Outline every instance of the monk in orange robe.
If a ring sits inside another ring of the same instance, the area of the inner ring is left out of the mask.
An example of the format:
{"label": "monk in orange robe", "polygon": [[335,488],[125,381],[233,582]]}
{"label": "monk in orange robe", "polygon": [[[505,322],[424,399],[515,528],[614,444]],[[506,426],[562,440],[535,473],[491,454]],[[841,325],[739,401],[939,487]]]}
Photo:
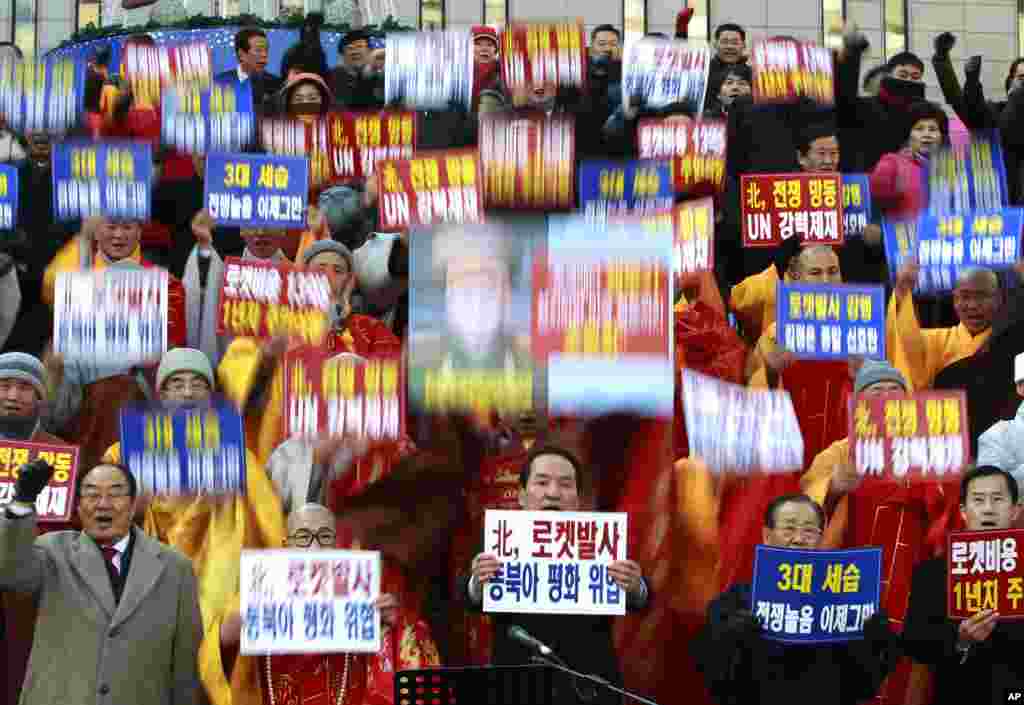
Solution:
{"label": "monk in orange robe", "polygon": [[917,318],[912,293],[918,277],[919,267],[914,263],[907,263],[898,273],[895,288],[888,308],[886,329],[889,361],[904,374],[913,390],[925,390],[930,388],[939,372],[951,364],[975,354],[989,340],[993,318],[1001,303],[999,282],[994,272],[981,268],[972,268],[961,273],[953,293],[953,305],[960,323],[956,327],[946,328],[921,329]]}
{"label": "monk in orange robe", "polygon": [[[322,654],[276,655],[260,657],[237,655],[242,623],[237,602],[227,618],[215,620],[209,627],[199,654],[200,676],[213,705],[391,705],[394,701],[394,675],[396,671],[437,667],[440,660],[428,627],[403,601],[398,575],[385,568],[382,578],[382,594],[377,602],[383,630],[381,651],[376,654]],[[293,512],[288,519],[288,547],[293,548],[334,548],[336,540],[334,515],[323,506],[308,504]]]}
{"label": "monk in orange robe", "polygon": [[[284,439],[283,409],[284,383],[279,361],[287,345],[283,340],[263,344],[252,338],[238,338],[229,347],[218,369],[220,380],[226,395],[247,412],[247,439],[260,461],[266,464],[271,453]],[[333,305],[331,326],[323,347],[331,353],[349,353],[364,357],[399,357],[402,351],[401,342],[384,324],[374,318],[351,313],[350,298],[356,282],[352,267],[352,254],[344,245],[332,240],[320,240],[304,251],[302,265],[326,273],[331,284]],[[265,403],[253,405],[255,394],[269,379],[269,388],[265,393]]]}
{"label": "monk in orange robe", "polygon": [[[831,515],[821,545],[826,549],[879,546],[883,549],[882,572],[882,605],[892,621],[901,629],[908,603],[913,568],[922,560],[931,557],[936,549],[940,551],[950,514],[956,512],[959,499],[957,482],[939,484],[886,478],[871,478],[861,481],[851,461],[849,439],[844,437],[819,454],[801,481],[802,488],[807,495],[824,506]],[[909,386],[900,371],[885,362],[868,361],[861,367],[854,384],[854,394],[868,396],[891,392],[906,392]],[[912,669],[909,661],[904,660],[883,686],[879,696],[881,702],[898,704],[917,699],[927,682],[927,669]]]}

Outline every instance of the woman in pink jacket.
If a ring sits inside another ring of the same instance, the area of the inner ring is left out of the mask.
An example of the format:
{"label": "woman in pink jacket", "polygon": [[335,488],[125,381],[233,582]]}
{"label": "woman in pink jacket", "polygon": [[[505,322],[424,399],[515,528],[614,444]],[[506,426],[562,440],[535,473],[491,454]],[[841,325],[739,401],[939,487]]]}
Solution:
{"label": "woman in pink jacket", "polygon": [[902,151],[884,154],[870,175],[870,188],[872,197],[878,204],[884,216],[890,220],[904,220],[913,219],[926,208],[928,200],[927,175],[927,158],[948,141],[948,119],[941,107],[931,102],[922,101],[914,104],[908,110],[909,135]]}

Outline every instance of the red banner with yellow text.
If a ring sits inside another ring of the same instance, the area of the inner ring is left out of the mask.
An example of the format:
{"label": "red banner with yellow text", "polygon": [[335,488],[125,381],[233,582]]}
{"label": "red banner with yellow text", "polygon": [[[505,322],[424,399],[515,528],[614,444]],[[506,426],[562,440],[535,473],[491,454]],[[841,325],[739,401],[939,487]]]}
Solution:
{"label": "red banner with yellow text", "polygon": [[385,232],[393,232],[407,229],[411,226],[428,226],[446,224],[480,223],[484,220],[481,186],[482,182],[479,158],[475,150],[453,150],[433,152],[419,152],[411,159],[380,161],[376,175],[378,182],[378,208],[380,217],[379,228]]}
{"label": "red banner with yellow text", "polygon": [[774,38],[755,43],[752,49],[750,62],[753,75],[752,93],[755,103],[791,103],[803,98],[809,98],[819,105],[828,106],[833,104],[835,99],[833,60],[831,50],[813,43],[786,38]]}
{"label": "red banner with yellow text", "polygon": [[995,530],[952,532],[948,535],[947,566],[947,616],[954,620],[967,619],[984,610],[996,611],[1001,619],[1024,619],[1024,560],[1020,552],[1024,547],[1024,528]]}
{"label": "red banner with yellow text", "polygon": [[37,459],[44,460],[56,469],[50,481],[36,498],[36,513],[39,523],[66,522],[71,516],[78,465],[79,451],[78,446],[8,440],[0,440],[0,507],[13,501],[20,466]]}
{"label": "red banner with yellow text", "polygon": [[842,245],[843,241],[843,213],[841,176],[837,174],[758,174],[741,176],[741,202],[743,247],[775,247],[791,237],[799,237],[804,244]]}
{"label": "red banner with yellow text", "polygon": [[501,208],[544,210],[573,208],[575,201],[575,119],[569,115],[534,113],[526,115],[513,115],[497,113],[480,115],[479,153],[484,180],[484,196],[486,208]]}
{"label": "red banner with yellow text", "polygon": [[727,127],[724,120],[704,120],[695,122],[689,119],[670,118],[644,118],[639,120],[637,131],[638,154],[641,159],[671,159],[674,188],[677,194],[700,196],[724,192],[727,150]]}

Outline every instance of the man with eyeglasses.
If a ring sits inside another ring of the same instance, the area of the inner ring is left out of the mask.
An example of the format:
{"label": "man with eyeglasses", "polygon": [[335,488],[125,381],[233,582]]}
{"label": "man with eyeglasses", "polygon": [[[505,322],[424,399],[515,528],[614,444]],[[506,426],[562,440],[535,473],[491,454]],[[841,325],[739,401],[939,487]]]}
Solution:
{"label": "man with eyeglasses", "polygon": [[[865,623],[863,640],[837,644],[813,645],[788,645],[764,639],[762,623],[752,614],[751,585],[733,586],[709,605],[706,626],[694,643],[693,652],[713,699],[722,704],[750,705],[813,701],[816,705],[837,704],[849,705],[873,697],[895,661],[894,642],[884,610],[877,612]],[[806,550],[820,548],[825,522],[825,513],[819,504],[806,495],[791,494],[778,497],[769,504],[764,517],[763,541],[766,546]]]}
{"label": "man with eyeglasses", "polygon": [[918,320],[912,292],[918,280],[919,268],[915,262],[909,262],[899,270],[887,313],[888,351],[889,360],[904,373],[914,390],[923,390],[931,388],[936,377],[943,369],[978,352],[987,342],[991,334],[993,318],[1004,300],[996,273],[986,268],[970,268],[962,271],[953,290],[953,307],[960,323],[954,327],[922,329]]}
{"label": "man with eyeglasses", "polygon": [[[930,666],[936,679],[934,705],[950,705],[971,702],[980,705],[1013,702],[1008,696],[1013,689],[1019,693],[1024,687],[1024,667],[1019,656],[1019,646],[1024,638],[1024,625],[1017,621],[1001,619],[998,609],[982,609],[968,619],[960,621],[947,619],[948,557],[940,556],[923,562],[914,572],[906,623],[903,638],[907,653],[917,662]],[[968,531],[992,531],[1012,528],[1021,512],[1017,482],[1008,472],[993,466],[979,466],[963,475],[960,488],[960,511]]]}
{"label": "man with eyeglasses", "polygon": [[[439,665],[439,658],[427,626],[399,601],[395,593],[380,594],[376,602],[383,630],[381,651],[376,654],[295,654],[258,657],[239,655],[242,621],[236,598],[235,606],[224,619],[215,619],[208,633],[219,630],[219,653],[208,662],[217,668],[202,668],[203,683],[210,693],[223,693],[233,703],[249,702],[253,694],[262,693],[262,702],[292,705],[383,705],[394,701],[394,671],[427,668]],[[325,507],[318,504],[305,504],[289,515],[286,548],[315,551],[336,548],[336,517]],[[390,586],[392,576],[385,567],[382,579],[382,592]]]}
{"label": "man with eyeglasses", "polygon": [[47,705],[51,703],[96,702],[112,705],[183,705],[202,702],[196,666],[202,626],[196,581],[190,561],[176,550],[154,540],[132,525],[135,510],[136,482],[130,470],[119,464],[102,463],[79,475],[76,491],[76,504],[83,531],[59,531],[36,537],[35,500],[55,470],[43,460],[21,466],[17,479],[15,500],[0,518],[0,587],[35,594],[40,603],[32,652],[21,698],[22,705]]}
{"label": "man with eyeglasses", "polygon": [[[243,548],[264,548],[281,546],[286,534],[281,503],[266,472],[253,453],[246,451],[246,491],[232,497],[218,498],[204,496],[190,497],[152,496],[144,486],[138,509],[143,527],[148,534],[176,548],[192,560],[201,589],[200,598],[206,620],[220,614],[238,587],[240,578],[240,553]],[[176,348],[165,353],[157,370],[156,381],[160,401],[170,408],[208,403],[216,387],[216,381],[210,361],[201,351],[190,348]],[[110,447],[104,455],[104,462],[121,463],[121,447],[119,443]]]}

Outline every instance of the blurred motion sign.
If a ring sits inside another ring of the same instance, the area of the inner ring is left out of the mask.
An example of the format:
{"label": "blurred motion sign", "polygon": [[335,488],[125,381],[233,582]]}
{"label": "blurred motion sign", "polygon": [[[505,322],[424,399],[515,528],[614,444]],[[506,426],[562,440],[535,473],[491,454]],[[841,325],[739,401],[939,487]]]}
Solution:
{"label": "blurred motion sign", "polygon": [[[993,529],[992,530],[951,532],[948,537],[947,564],[947,616],[954,620],[968,619],[984,609],[998,612],[1000,619],[1024,619],[1024,563],[1021,551],[1024,547],[1024,529]],[[1007,503],[1013,500],[1006,497]]]}
{"label": "blurred motion sign", "polygon": [[584,88],[587,79],[586,38],[582,21],[547,24],[510,23],[502,33],[502,50],[499,54],[503,81],[510,95],[514,96],[541,86],[549,85]]}
{"label": "blurred motion sign", "polygon": [[473,46],[469,32],[451,30],[447,31],[397,32],[388,33],[384,75],[384,104],[399,105],[411,110],[442,111],[458,108],[470,109],[473,89],[474,61]]}
{"label": "blurred motion sign", "polygon": [[777,174],[773,175],[741,175],[741,202],[743,247],[774,247],[793,236],[798,236],[806,244],[820,244],[839,245],[843,243],[843,219],[841,178],[839,174]]}
{"label": "blurred motion sign", "polygon": [[624,163],[609,161],[583,161],[579,167],[579,199],[581,208],[588,219],[600,221],[609,216],[638,215],[670,210],[674,203],[669,163],[665,161],[633,161]]}
{"label": "blurred motion sign", "polygon": [[674,235],[674,249],[673,264],[676,277],[699,272],[714,271],[714,198],[708,197],[681,203],[673,210]]}
{"label": "blurred motion sign", "polygon": [[348,353],[334,356],[317,348],[303,347],[288,352],[285,359],[284,416],[288,435],[310,438],[329,436],[348,436],[376,441],[401,439],[404,431],[404,389],[401,360],[386,358],[365,359]]}
{"label": "blurred motion sign", "polygon": [[886,355],[885,338],[886,313],[884,288],[880,286],[825,285],[819,284],[787,284],[778,282],[776,299],[777,340],[781,347],[804,358],[822,360],[847,360],[851,355],[884,360]]}
{"label": "blurred motion sign", "polygon": [[214,81],[205,88],[193,85],[170,86],[164,90],[161,106],[162,116],[162,143],[184,154],[231,153],[242,152],[255,142],[255,116],[251,82]]}
{"label": "blurred motion sign", "polygon": [[684,368],[681,372],[683,392],[683,409],[691,456],[702,458],[712,471],[718,473],[788,472],[803,466],[803,441],[789,393],[780,391],[750,389],[709,377]]}
{"label": "blurred motion sign", "polygon": [[365,178],[374,173],[377,162],[388,160],[407,160],[412,158],[416,139],[416,113],[409,111],[383,111],[367,113],[333,112],[326,117],[330,162],[331,180],[345,182]]}
{"label": "blurred motion sign", "polygon": [[639,109],[653,109],[679,105],[679,111],[691,115],[699,115],[703,112],[712,56],[711,48],[680,40],[673,40],[654,37],[644,37],[629,44],[628,60],[623,63],[622,92]]}
{"label": "blurred motion sign", "polygon": [[845,238],[861,237],[872,216],[872,210],[869,179],[868,174],[842,174],[843,202],[843,229]]}
{"label": "blurred motion sign", "polygon": [[44,523],[69,521],[71,515],[77,475],[79,447],[47,443],[27,442],[4,439],[0,441],[0,507],[13,502],[20,466],[40,458],[50,464],[55,470],[47,486],[43,488],[36,500],[36,512],[38,521]]}
{"label": "blurred motion sign", "polygon": [[574,208],[575,124],[573,116],[560,114],[513,115],[502,113],[488,113],[480,116],[480,130],[479,151],[484,179],[484,191],[485,203],[488,208],[511,208],[545,210]]}
{"label": "blurred motion sign", "polygon": [[27,61],[18,59],[11,54],[5,54],[0,60],[0,112],[10,129],[19,134],[39,132],[61,135],[75,126],[84,106],[85,63],[83,59],[68,56],[60,57],[50,57],[40,61]]}
{"label": "blurred motion sign", "polygon": [[1024,225],[1024,210],[1017,208],[1004,208],[996,212],[976,212],[938,216],[923,214],[914,222],[883,222],[883,233],[887,260],[891,263],[890,272],[893,278],[907,261],[915,260],[920,267],[916,291],[923,293],[951,292],[962,272],[973,267],[983,267],[998,270],[1011,268],[1019,259],[1021,229]]}
{"label": "blurred motion sign", "polygon": [[126,368],[136,364],[150,364],[161,357],[167,349],[168,301],[169,274],[163,269],[119,266],[96,272],[60,272],[56,279],[54,310],[54,349],[67,359],[119,363]]}
{"label": "blurred motion sign", "polygon": [[420,151],[411,159],[381,161],[376,173],[379,188],[378,205],[381,231],[393,232],[407,229],[410,225],[427,226],[438,224],[457,224],[483,222],[484,218],[482,199],[482,182],[479,158],[475,150],[454,150],[438,152]]}
{"label": "blurred motion sign", "polygon": [[676,193],[686,195],[707,195],[724,192],[727,148],[727,127],[724,120],[705,120],[697,121],[676,117],[664,118],[640,118],[637,130],[638,154],[641,159],[671,159],[672,177]]}
{"label": "blurred motion sign", "polygon": [[19,204],[19,174],[17,168],[4,163],[0,168],[0,230],[12,230],[17,224],[17,220]]}
{"label": "blurred motion sign", "polygon": [[204,183],[206,208],[217,224],[244,227],[259,227],[279,229],[302,228],[306,225],[306,210],[309,184],[307,159],[303,158],[233,154],[212,154],[207,157]]}
{"label": "blurred motion sign", "polygon": [[929,214],[937,216],[954,214],[967,215],[975,211],[991,213],[1000,211],[1009,203],[1006,169],[999,137],[983,131],[972,134],[969,143],[946,146],[928,159]]}
{"label": "blurred motion sign", "polygon": [[267,339],[284,336],[314,345],[322,343],[328,328],[327,313],[331,304],[330,284],[325,273],[294,268],[290,264],[232,258],[226,258],[224,265],[224,283],[221,291],[218,330],[221,335]]}
{"label": "blurred motion sign", "polygon": [[151,187],[153,176],[152,148],[149,144],[130,142],[91,142],[77,140],[55,143],[52,154],[53,177],[53,207],[55,220],[71,221],[99,215],[111,220],[142,222],[150,220],[151,204]]}
{"label": "blurred motion sign", "polygon": [[755,103],[791,103],[806,97],[821,105],[833,105],[835,95],[832,53],[830,49],[812,43],[782,38],[776,38],[754,43],[750,61],[753,77],[752,93]]}
{"label": "blurred motion sign", "polygon": [[211,56],[209,46],[204,42],[191,42],[172,45],[168,44],[162,45],[126,42],[123,47],[121,59],[121,70],[130,87],[135,105],[151,107],[159,105],[163,89],[169,85],[189,86],[203,90],[208,89],[211,82]]}
{"label": "blurred motion sign", "polygon": [[932,391],[915,393],[911,396],[895,393],[860,398],[850,397],[850,429],[851,455],[858,473],[865,476],[930,480],[942,479],[962,470],[969,461],[970,446],[966,397],[963,391]]}
{"label": "blurred motion sign", "polygon": [[[751,609],[763,625],[766,639],[791,644],[822,644],[847,642],[863,638],[865,622],[880,608],[882,548],[868,548],[833,551],[791,549],[756,545]],[[806,529],[793,527],[789,531],[801,531]]]}
{"label": "blurred motion sign", "polygon": [[246,450],[242,420],[237,410],[229,403],[218,400],[208,405],[171,408],[157,405],[124,407],[120,414],[121,454],[139,482],[139,492],[176,496],[202,495],[246,494]]}

